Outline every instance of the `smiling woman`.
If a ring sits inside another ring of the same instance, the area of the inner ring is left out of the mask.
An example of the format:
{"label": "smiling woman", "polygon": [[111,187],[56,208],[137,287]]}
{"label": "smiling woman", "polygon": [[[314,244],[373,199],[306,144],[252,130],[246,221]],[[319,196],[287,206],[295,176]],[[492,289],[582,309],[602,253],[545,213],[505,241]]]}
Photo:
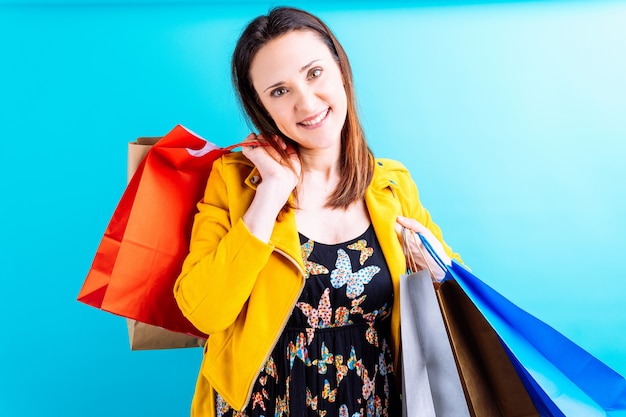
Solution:
{"label": "smiling woman", "polygon": [[[309,13],[294,8],[278,8],[252,21],[242,34],[233,54],[233,77],[243,106],[261,134],[249,134],[247,141],[263,141],[271,146],[243,146],[242,152],[230,154],[215,162],[195,221],[189,253],[174,289],[181,310],[198,329],[210,334],[192,406],[193,416],[256,416],[359,415],[400,415],[400,388],[395,378],[399,347],[398,278],[407,268],[398,233],[401,225],[424,234],[447,262],[454,255],[443,241],[441,232],[419,201],[417,189],[406,169],[397,161],[375,160],[366,142],[356,111],[350,64],[339,42],[325,24]],[[262,179],[253,184],[247,179],[258,176]],[[435,260],[415,257],[425,263]]]}
{"label": "smiling woman", "polygon": [[[476,0],[367,0],[292,0],[283,2],[307,8],[330,25],[350,57],[355,78],[344,86],[349,104],[354,83],[369,146],[376,155],[402,160],[419,186],[420,197],[455,248],[482,279],[523,308],[555,327],[624,376],[626,372],[626,281],[622,267],[626,245],[626,122],[626,54],[626,2],[610,0],[498,1]],[[2,180],[2,283],[5,296],[0,306],[4,338],[0,348],[0,416],[187,416],[202,353],[199,349],[130,352],[124,320],[76,302],[76,295],[126,183],[126,144],[139,136],[160,136],[181,123],[222,147],[235,143],[249,133],[229,81],[230,59],[241,31],[254,16],[266,13],[275,0],[218,1],[204,0],[0,0],[0,168]],[[283,225],[296,223],[286,207],[271,239],[278,254],[287,245],[292,256],[313,258],[322,245],[300,247],[299,242],[281,240]],[[232,271],[217,299],[252,284],[241,271]],[[216,197],[236,204],[261,177],[255,172],[241,189],[228,187],[229,194]],[[314,323],[315,313],[328,311],[322,289],[317,300],[301,305]],[[353,272],[360,269],[360,250],[345,248]],[[370,197],[400,189],[373,181]],[[268,306],[290,280],[278,280],[267,296]],[[240,382],[239,365],[231,366],[233,382]],[[265,335],[267,322],[249,322]],[[249,312],[261,298],[257,293],[246,306]],[[246,160],[233,166],[252,170],[252,163]],[[271,131],[255,121],[255,133]],[[232,226],[241,215],[233,205]],[[299,199],[315,197],[315,192],[298,195]],[[311,272],[323,269],[306,261]],[[230,249],[246,246],[235,240]],[[217,171],[212,184],[221,184]],[[349,352],[341,358],[346,366]]]}

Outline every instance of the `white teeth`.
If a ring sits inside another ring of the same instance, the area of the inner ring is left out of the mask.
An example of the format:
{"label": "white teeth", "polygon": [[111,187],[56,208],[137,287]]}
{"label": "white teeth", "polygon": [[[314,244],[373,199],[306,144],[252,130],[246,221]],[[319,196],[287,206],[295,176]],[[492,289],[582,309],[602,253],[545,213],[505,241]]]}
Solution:
{"label": "white teeth", "polygon": [[327,109],[316,118],[312,120],[306,121],[301,122],[300,124],[307,126],[311,126],[319,123],[325,118],[328,113],[329,109]]}

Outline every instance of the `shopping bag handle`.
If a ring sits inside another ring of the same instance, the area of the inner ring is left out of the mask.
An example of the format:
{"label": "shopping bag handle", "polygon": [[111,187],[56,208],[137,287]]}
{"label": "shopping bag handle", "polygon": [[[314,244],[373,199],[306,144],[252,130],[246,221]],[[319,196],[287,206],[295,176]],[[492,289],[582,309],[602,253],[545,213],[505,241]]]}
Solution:
{"label": "shopping bag handle", "polygon": [[422,234],[413,231],[402,226],[401,234],[402,242],[402,246],[404,254],[407,259],[407,270],[411,272],[417,272],[417,263],[411,250],[409,250],[407,231],[411,233],[411,235],[416,241],[419,252],[426,263],[426,266],[434,282],[441,282],[436,277],[427,259],[426,255],[417,241],[417,237],[419,237],[425,248],[445,274],[441,281],[445,280],[449,273],[447,265],[442,261],[426,238]]}
{"label": "shopping bag handle", "polygon": [[437,263],[439,267],[441,267],[443,271],[448,272],[448,267],[439,256],[433,248],[429,241],[420,233],[415,232],[418,236],[422,242],[424,246],[428,252],[436,262]]}
{"label": "shopping bag handle", "polygon": [[[402,246],[403,252],[407,260],[407,272],[414,273],[418,271],[418,265],[413,253],[410,249],[410,245],[408,240],[407,231],[412,232],[411,230],[406,228],[407,227],[402,227],[401,232],[402,242]],[[422,257],[425,261],[428,269],[433,280],[435,279],[435,276],[429,265],[425,255],[420,246],[415,233],[411,234],[417,244],[417,247]]]}
{"label": "shopping bag handle", "polygon": [[242,142],[231,145],[224,148],[224,150],[228,151],[232,151],[236,148],[244,146],[270,146],[270,144],[265,142],[255,141],[251,141],[249,142]]}

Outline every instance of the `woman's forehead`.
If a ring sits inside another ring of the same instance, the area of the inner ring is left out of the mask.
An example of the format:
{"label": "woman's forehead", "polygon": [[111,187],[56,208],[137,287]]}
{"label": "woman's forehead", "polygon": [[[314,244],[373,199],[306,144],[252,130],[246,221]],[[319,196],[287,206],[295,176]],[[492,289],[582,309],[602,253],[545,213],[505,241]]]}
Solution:
{"label": "woman's forehead", "polygon": [[329,48],[317,33],[309,30],[299,30],[289,32],[270,41],[259,49],[252,61],[250,69],[250,75],[256,87],[257,80],[262,85],[270,78],[275,79],[301,72],[311,62],[320,60],[325,61],[332,58]]}

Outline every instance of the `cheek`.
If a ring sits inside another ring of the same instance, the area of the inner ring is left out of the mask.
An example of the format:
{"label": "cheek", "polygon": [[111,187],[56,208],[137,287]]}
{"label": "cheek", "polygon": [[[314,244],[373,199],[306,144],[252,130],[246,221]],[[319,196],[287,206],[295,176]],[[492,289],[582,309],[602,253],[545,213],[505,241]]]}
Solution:
{"label": "cheek", "polygon": [[290,121],[281,106],[273,106],[271,107],[265,106],[265,108],[270,117],[273,121],[277,128],[279,132],[288,137],[290,136],[289,128],[290,124]]}
{"label": "cheek", "polygon": [[292,113],[288,110],[287,106],[283,105],[286,103],[277,103],[270,106],[265,107],[269,115],[273,119],[277,126],[281,127],[290,121]]}
{"label": "cheek", "polygon": [[343,85],[344,84],[340,84],[335,86],[333,90],[333,100],[337,108],[347,112],[347,94]]}
{"label": "cheek", "polygon": [[269,100],[259,100],[259,104],[263,107],[269,116],[273,121],[277,123],[277,118],[278,112],[275,105]]}
{"label": "cheek", "polygon": [[330,84],[329,82],[328,89],[329,93],[331,94],[335,102],[340,103],[345,106],[347,102],[347,96],[341,75],[337,73]]}

